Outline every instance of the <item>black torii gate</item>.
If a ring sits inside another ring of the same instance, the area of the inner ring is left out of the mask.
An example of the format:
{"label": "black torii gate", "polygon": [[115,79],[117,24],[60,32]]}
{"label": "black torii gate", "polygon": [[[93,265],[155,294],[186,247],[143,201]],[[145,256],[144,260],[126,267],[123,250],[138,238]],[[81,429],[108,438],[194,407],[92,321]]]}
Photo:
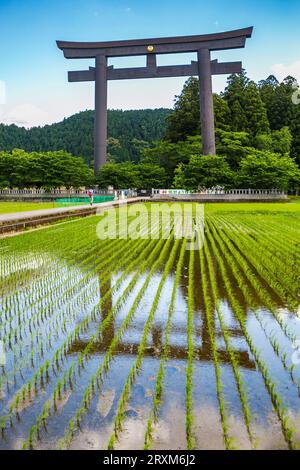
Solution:
{"label": "black torii gate", "polygon": [[[211,51],[244,48],[246,40],[252,36],[253,27],[226,32],[202,35],[117,41],[99,42],[73,42],[57,41],[58,48],[62,50],[66,59],[72,59],[95,58],[95,67],[91,67],[85,71],[70,71],[68,77],[69,82],[95,81],[95,151],[94,166],[95,174],[106,161],[107,133],[107,80],[189,76],[198,75],[200,87],[200,109],[203,151],[204,155],[215,154],[214,114],[213,109],[212,80],[211,75],[216,74],[223,74],[240,73],[242,68],[241,62],[230,62],[220,63],[216,60],[211,61]],[[189,53],[196,52],[198,60],[186,65],[156,66],[156,54]],[[147,60],[147,67],[140,67],[116,69],[112,66],[107,66],[107,59],[111,57],[137,56],[146,54]]]}

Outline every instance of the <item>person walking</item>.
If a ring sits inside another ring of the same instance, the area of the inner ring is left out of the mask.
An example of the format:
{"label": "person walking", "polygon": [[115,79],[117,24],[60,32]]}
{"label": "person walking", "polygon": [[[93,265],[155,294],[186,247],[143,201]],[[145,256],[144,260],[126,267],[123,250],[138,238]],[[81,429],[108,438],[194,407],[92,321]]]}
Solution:
{"label": "person walking", "polygon": [[88,190],[88,196],[90,200],[90,204],[92,207],[93,203],[93,190],[89,189],[91,190]]}

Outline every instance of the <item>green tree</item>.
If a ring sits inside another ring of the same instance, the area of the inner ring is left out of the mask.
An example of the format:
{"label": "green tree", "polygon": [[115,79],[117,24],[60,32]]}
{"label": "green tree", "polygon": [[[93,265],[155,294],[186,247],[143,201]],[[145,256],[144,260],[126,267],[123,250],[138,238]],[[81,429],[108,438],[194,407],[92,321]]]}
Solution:
{"label": "green tree", "polygon": [[157,142],[154,147],[145,149],[143,153],[142,162],[155,164],[165,169],[167,176],[167,184],[170,186],[173,180],[175,168],[181,163],[187,163],[189,160],[191,155],[196,154],[201,154],[202,148],[201,140],[200,136],[189,136],[186,140],[175,143],[164,141]]}
{"label": "green tree", "polygon": [[277,130],[273,131],[271,135],[272,143],[272,150],[276,153],[289,156],[288,155],[290,154],[292,142],[293,138],[290,130],[289,127],[285,126],[279,130]]}
{"label": "green tree", "polygon": [[237,169],[242,158],[248,153],[247,149],[251,144],[251,138],[249,134],[245,132],[230,132],[217,129],[216,132],[216,150],[218,155],[223,155],[228,163],[233,170]]}
{"label": "green tree", "polygon": [[139,189],[144,189],[149,190],[153,188],[162,188],[166,187],[167,180],[167,176],[164,168],[158,165],[149,164],[145,163],[141,163],[137,165],[138,176],[138,180],[136,188]]}
{"label": "green tree", "polygon": [[108,186],[112,186],[117,189],[121,189],[136,188],[138,184],[138,177],[137,166],[130,162],[126,162],[122,163],[107,163],[101,167],[96,178],[96,182],[100,188],[106,189]]}
{"label": "green tree", "polygon": [[166,139],[176,143],[181,140],[185,140],[187,136],[198,135],[200,134],[199,87],[199,83],[198,79],[194,77],[190,77],[185,83],[182,91],[180,95],[175,97],[174,112],[168,117],[168,124],[166,134]]}
{"label": "green tree", "polygon": [[286,191],[290,188],[299,187],[300,185],[300,171],[294,160],[289,157],[280,156],[276,154],[267,151],[263,152],[257,152],[254,154],[250,154],[241,160],[240,167],[236,179],[238,187],[244,188],[267,189],[278,189]]}
{"label": "green tree", "polygon": [[258,134],[267,133],[270,131],[266,108],[261,98],[257,85],[253,81],[249,82],[244,91],[242,99],[243,108],[245,115],[247,123],[247,131],[254,136]]}
{"label": "green tree", "polygon": [[96,181],[100,188],[107,188],[108,186],[112,186],[116,189],[144,189],[161,188],[165,186],[166,182],[166,173],[163,167],[149,163],[134,164],[130,162],[126,162],[124,163],[108,163],[102,166],[97,176]]}
{"label": "green tree", "polygon": [[[188,136],[199,136],[201,132],[200,117],[199,88],[199,80],[195,77],[190,77],[185,83],[181,94],[175,98],[174,112],[168,117],[167,124],[166,139],[174,143],[186,140]],[[214,105],[215,127],[226,130],[230,130],[230,110],[226,101],[222,99],[219,95],[215,94],[213,96]]]}
{"label": "green tree", "polygon": [[73,156],[64,151],[56,152],[36,152],[28,153],[23,150],[15,149],[11,152],[0,152],[0,183],[2,187],[19,188],[43,188],[48,189],[62,187],[70,188],[72,187],[77,188],[93,184],[94,177],[91,169],[86,165],[82,159]]}
{"label": "green tree", "polygon": [[206,156],[192,155],[188,164],[180,164],[176,170],[173,184],[175,188],[181,189],[194,190],[200,187],[203,188],[210,188],[219,185],[226,187],[231,186],[233,181],[233,175],[228,164],[224,158],[219,156]]}

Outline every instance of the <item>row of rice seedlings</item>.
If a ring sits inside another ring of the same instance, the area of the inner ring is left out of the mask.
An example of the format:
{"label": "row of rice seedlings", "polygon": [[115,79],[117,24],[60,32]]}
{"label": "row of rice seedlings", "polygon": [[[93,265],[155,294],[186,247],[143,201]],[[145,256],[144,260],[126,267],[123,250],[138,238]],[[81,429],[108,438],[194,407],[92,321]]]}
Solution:
{"label": "row of rice seedlings", "polygon": [[30,275],[34,279],[38,272],[31,267],[34,266],[38,266],[41,273],[45,272],[47,267],[46,262],[40,254],[31,254],[29,255],[23,256],[20,258],[15,258],[12,272],[4,277],[0,285],[1,295],[14,289],[18,289],[27,279]]}
{"label": "row of rice seedlings", "polygon": [[284,220],[278,219],[278,215],[275,219],[274,217],[268,218],[264,217],[263,219],[256,217],[255,218],[251,217],[250,219],[245,217],[243,219],[243,223],[248,225],[250,227],[255,227],[255,229],[259,229],[260,233],[272,234],[276,237],[278,244],[280,244],[282,248],[289,251],[292,256],[295,255],[298,259],[300,256],[300,247],[298,241],[299,240],[300,228],[297,233],[297,230],[295,224],[287,223],[286,217]]}
{"label": "row of rice seedlings", "polygon": [[[155,248],[149,258],[142,263],[142,270],[144,270],[146,266],[152,266],[141,288],[135,298],[121,326],[111,342],[101,363],[97,370],[92,376],[84,394],[82,401],[76,411],[75,417],[70,420],[69,425],[59,443],[59,448],[62,449],[68,447],[72,440],[76,427],[80,426],[81,419],[86,412],[91,402],[93,396],[96,392],[96,384],[99,391],[105,374],[107,373],[116,348],[121,340],[124,333],[131,323],[138,306],[140,303],[155,271],[161,266],[167,255],[170,245],[170,241],[160,240],[157,244],[154,240]],[[132,283],[135,283],[140,276],[141,271],[136,273],[135,277],[133,278]],[[110,315],[108,315],[104,321],[108,324],[111,320]],[[158,250],[160,253],[158,258],[155,257]]]}
{"label": "row of rice seedlings", "polygon": [[254,446],[254,437],[251,428],[251,415],[248,403],[248,399],[245,385],[244,385],[235,351],[231,345],[230,339],[230,334],[227,329],[221,312],[218,288],[213,262],[210,250],[207,243],[205,243],[204,248],[208,269],[213,300],[218,317],[220,326],[225,343],[226,349],[230,359],[241,402],[246,427],[251,444]]}
{"label": "row of rice seedlings", "polygon": [[163,348],[157,376],[152,408],[149,414],[147,422],[147,427],[144,440],[144,449],[146,450],[152,448],[153,436],[153,431],[154,425],[157,421],[158,413],[161,403],[165,370],[165,366],[169,356],[169,338],[172,325],[172,319],[174,311],[176,297],[178,286],[182,272],[184,261],[186,246],[186,238],[184,238],[181,245],[178,262],[176,268],[176,272],[173,285],[168,315],[167,325],[165,331],[165,340]]}
{"label": "row of rice seedlings", "polygon": [[187,317],[187,344],[188,350],[186,374],[186,431],[187,449],[190,450],[194,449],[195,445],[195,441],[193,433],[193,426],[194,420],[192,408],[193,408],[192,392],[193,388],[193,371],[194,349],[194,341],[193,337],[194,323],[194,310],[195,310],[194,293],[195,289],[194,282],[195,247],[195,242],[192,238],[190,245],[188,275],[188,294]]}
{"label": "row of rice seedlings", "polygon": [[[234,247],[231,247],[232,257],[220,237],[224,238],[225,238],[223,234],[219,237],[219,235],[213,229],[213,233],[218,240],[222,250],[231,267],[234,276],[247,302],[251,305],[253,298],[248,288],[240,276],[239,268],[244,265],[244,261],[239,252],[234,249]],[[281,350],[279,344],[273,336],[268,334],[265,326],[258,311],[254,308],[253,312],[258,321],[259,322],[266,337],[269,341],[275,353],[281,361],[284,369],[288,371],[294,383],[296,382],[293,376],[293,365],[291,370],[291,368],[287,366],[287,361],[286,352]],[[279,325],[284,333],[288,332],[289,334],[289,329],[278,314],[275,308],[270,312],[272,312]],[[254,286],[259,281],[253,276],[249,278],[253,281],[254,279]],[[249,280],[248,276],[246,280]]]}
{"label": "row of rice seedlings", "polygon": [[[105,255],[101,256],[95,266],[83,277],[82,277],[74,283],[64,291],[67,286],[63,283],[62,284],[57,291],[57,298],[54,300],[41,311],[37,315],[38,324],[35,327],[35,331],[37,331],[45,326],[45,321],[48,320],[49,316],[43,314],[48,312],[50,309],[50,314],[56,307],[57,311],[61,306],[65,305],[67,300],[69,301],[78,293],[80,293],[81,289],[85,289],[89,284],[90,280],[94,273],[97,274],[99,270],[104,274],[103,278],[109,278],[111,274],[105,268],[107,265],[107,260],[103,259]],[[127,252],[125,257],[119,256],[121,251],[117,251],[111,259],[111,263],[115,260],[117,261],[117,265],[121,268],[125,264],[127,263],[128,259],[132,254],[131,250]],[[30,320],[29,325],[29,331],[32,332],[32,323]],[[23,344],[18,343],[20,352],[23,348]],[[14,339],[16,336],[14,333]],[[53,316],[51,314],[51,319]],[[59,315],[60,313],[56,314]]]}
{"label": "row of rice seedlings", "polygon": [[[119,250],[114,252],[113,256],[108,262],[107,256],[107,252],[106,250],[102,252],[97,264],[78,282],[73,286],[65,290],[66,287],[63,283],[59,286],[60,292],[58,292],[56,302],[52,303],[51,306],[52,308],[56,305],[57,308],[65,303],[66,295],[70,298],[80,289],[82,284],[84,284],[86,280],[89,280],[93,272],[96,272],[101,269],[101,272],[106,272],[104,268],[109,266],[109,262],[113,264],[114,260],[119,260],[119,256],[124,250],[124,242]],[[37,314],[31,316],[29,322],[29,329],[31,330],[33,321],[37,316],[37,320],[45,319],[42,315],[49,310],[49,305],[42,310],[43,311],[39,310]],[[10,335],[16,337],[16,329],[10,332]],[[22,330],[26,329],[24,323],[22,325]],[[130,248],[130,243],[127,247],[128,248]],[[131,242],[131,244],[135,242]],[[71,274],[70,277],[71,280]]]}
{"label": "row of rice seedlings", "polygon": [[[298,303],[295,306],[295,299],[289,295],[290,290],[289,289],[290,277],[285,273],[279,270],[272,256],[266,256],[262,250],[260,250],[260,245],[252,239],[243,233],[243,236],[235,230],[227,231],[229,230],[224,229],[229,238],[234,241],[239,249],[252,264],[263,278],[265,278],[270,286],[278,295],[281,299],[286,301],[294,310]],[[258,260],[257,254],[258,250],[260,252],[260,256]]]}
{"label": "row of rice seedlings", "polygon": [[40,332],[34,331],[30,334],[31,348],[26,355],[23,354],[19,357],[14,356],[13,361],[14,366],[12,370],[8,372],[3,369],[0,379],[0,388],[3,383],[3,378],[5,380],[8,391],[13,380],[16,387],[17,374],[20,374],[21,378],[23,377],[22,373],[25,368],[35,368],[39,360],[43,359],[46,350],[51,348],[53,341],[57,341],[60,336],[67,334],[67,330],[66,325],[76,321],[76,319],[79,313],[79,307],[83,308],[98,294],[99,288],[98,280],[94,280],[84,291],[79,293],[72,301],[65,310],[59,310],[57,314],[51,320],[47,325],[47,332],[44,332],[42,327]]}
{"label": "row of rice seedlings", "polygon": [[[249,227],[251,231],[255,236],[259,236],[259,240],[265,243],[268,239],[271,245],[267,242],[268,247],[274,246],[276,257],[280,256],[284,261],[287,261],[298,270],[299,267],[297,263],[300,259],[300,253],[297,252],[297,244],[295,240],[287,239],[286,232],[282,231],[283,227],[278,227],[276,223],[272,223],[271,228],[263,226],[258,222],[260,221],[252,220],[251,221],[243,219],[242,222],[245,227]],[[284,239],[282,238],[283,232],[284,234]]]}
{"label": "row of rice seedlings", "polygon": [[[92,337],[85,349],[79,356],[77,360],[73,363],[65,373],[64,377],[69,379],[69,385],[72,390],[72,380],[74,379],[74,375],[76,371],[75,367],[77,366],[79,373],[84,364],[84,360],[87,360],[89,351],[93,343],[111,322],[115,313],[135,284],[142,271],[146,269],[149,264],[153,263],[161,247],[160,242],[154,249],[149,256],[140,266],[140,268],[128,286],[118,300],[113,308],[102,322],[97,331]],[[49,403],[55,406],[55,402],[58,395],[57,391],[58,383],[53,392],[53,399],[46,404],[41,415],[36,419],[39,426],[46,421],[46,417],[50,417]],[[122,330],[129,325],[129,315],[128,315],[121,328]],[[121,330],[114,337],[113,343],[117,337],[119,342],[121,336]],[[91,380],[91,386],[94,390],[93,382],[94,384],[94,375]],[[112,343],[107,354],[113,350]],[[137,258],[137,263],[141,262],[142,259]],[[143,292],[140,292],[139,299],[141,298]],[[137,308],[137,303],[135,303],[134,308]],[[131,316],[133,315],[133,308],[132,309]],[[151,244],[151,250],[153,245]]]}
{"label": "row of rice seedlings", "polygon": [[[279,314],[275,305],[270,296],[260,281],[254,273],[252,269],[250,268],[249,263],[240,252],[241,251],[237,250],[231,240],[225,235],[224,231],[217,231],[220,237],[227,247],[229,251],[232,255],[231,259],[234,261],[238,261],[240,267],[244,273],[248,281],[258,297],[268,308],[271,312],[280,326],[282,330],[285,335],[290,341],[294,341],[296,338],[295,333],[289,329],[288,325],[285,323],[283,319]],[[248,299],[249,304],[254,303],[254,300],[249,291],[244,288],[244,294]],[[212,227],[214,226],[216,231],[218,229],[213,222]],[[264,282],[267,282],[266,278]]]}
{"label": "row of rice seedlings", "polygon": [[227,273],[227,269],[223,262],[222,256],[216,245],[210,230],[207,230],[207,234],[211,244],[213,253],[217,261],[227,293],[229,299],[234,313],[239,323],[250,350],[262,375],[267,391],[268,391],[275,410],[279,419],[284,437],[290,449],[295,449],[296,445],[293,440],[294,430],[291,426],[289,420],[286,410],[282,404],[282,400],[277,391],[276,390],[276,385],[273,381],[269,371],[258,350],[255,346],[251,337],[248,332],[243,309],[233,291],[230,280]]}
{"label": "row of rice seedlings", "polygon": [[144,355],[145,348],[147,344],[149,334],[161,294],[164,285],[168,275],[174,263],[181,240],[177,239],[173,245],[171,252],[167,261],[156,293],[153,302],[148,318],[145,325],[142,337],[136,359],[132,366],[126,381],[119,401],[114,423],[114,429],[110,437],[108,444],[108,449],[113,450],[117,441],[119,434],[122,430],[122,425],[125,415],[126,408],[131,389],[136,377],[140,370]]}
{"label": "row of rice seedlings", "polygon": [[110,263],[114,263],[115,260],[119,260],[121,255],[124,250],[124,245],[119,250],[115,251],[112,257],[109,260],[106,255],[100,256],[99,260],[93,268],[88,271],[86,275],[81,278],[76,284],[74,284],[70,275],[70,285],[65,286],[62,282],[62,286],[57,286],[54,300],[44,308],[38,310],[30,316],[28,322],[25,322],[10,331],[8,337],[8,345],[12,342],[17,343],[23,331],[27,329],[30,331],[44,323],[49,317],[54,310],[60,308],[78,292],[79,292],[86,282],[89,281],[93,273],[97,273],[100,269],[106,273],[105,268],[109,267]]}
{"label": "row of rice seedlings", "polygon": [[[3,322],[1,326],[4,330],[5,322],[13,322],[16,318],[20,322],[30,315],[28,308],[36,303],[43,298],[44,293],[51,290],[53,284],[57,278],[58,270],[64,276],[68,270],[60,260],[56,260],[56,269],[51,269],[44,273],[44,276],[27,285],[26,291],[24,290],[19,290],[15,293],[2,299],[1,304],[2,317],[1,320]],[[50,259],[48,263],[51,263]]]}
{"label": "row of rice seedlings", "polygon": [[227,449],[233,449],[235,448],[233,436],[230,436],[228,427],[226,406],[224,401],[221,374],[220,363],[219,365],[218,349],[215,337],[214,324],[214,309],[211,296],[209,290],[209,285],[207,277],[204,253],[204,248],[202,247],[198,250],[199,256],[201,277],[201,281],[205,314],[206,314],[208,332],[210,340],[214,363],[216,382],[217,397],[218,399],[223,434],[225,445]]}
{"label": "row of rice seedlings", "polygon": [[[228,253],[230,265],[234,268],[236,261],[243,270],[247,278],[247,279],[257,292],[258,296],[264,301],[264,293],[267,298],[267,294],[265,289],[257,289],[259,282],[256,276],[252,273],[245,260],[223,233],[219,235],[225,242],[225,243],[232,254],[232,256]],[[261,316],[257,310],[253,310],[253,312],[261,326],[267,339],[268,339],[275,353],[280,359],[285,370],[287,370],[294,384],[298,385],[294,376],[293,375],[294,365],[287,366],[287,352],[282,350],[278,342],[273,335],[268,334],[264,323],[262,320]],[[294,332],[290,331],[289,327],[284,321],[281,315],[277,311],[276,307],[269,302],[268,307],[285,335],[292,343],[296,340],[296,336]],[[235,275],[243,292],[245,298],[250,305],[253,299],[248,288],[240,280],[238,274]],[[225,245],[222,250],[226,250]]]}
{"label": "row of rice seedlings", "polygon": [[[53,364],[55,359],[57,364],[60,355],[58,355],[58,351],[56,351],[56,353],[52,360],[52,362]],[[61,353],[67,352],[66,351],[67,349],[65,343],[61,349]],[[84,328],[85,325],[86,327],[86,322],[83,322],[81,326]],[[79,330],[77,326],[76,333],[79,333]],[[103,302],[107,299],[101,299],[102,303]],[[69,345],[68,340],[71,338],[68,338],[67,341],[67,342]],[[105,297],[107,298],[106,294]],[[89,319],[92,320],[92,318]]]}
{"label": "row of rice seedlings", "polygon": [[[256,243],[258,243],[266,253],[270,252],[270,256],[276,257],[276,264],[278,269],[279,269],[288,276],[290,280],[289,287],[295,298],[299,297],[299,293],[296,286],[299,284],[299,261],[295,255],[295,251],[287,240],[281,241],[278,235],[272,231],[267,233],[261,231],[260,227],[256,224],[254,224],[254,231],[252,228],[252,237]],[[242,221],[243,225],[245,226],[243,219]]]}
{"label": "row of rice seedlings", "polygon": [[[66,266],[81,262],[83,263],[90,259],[94,258],[95,250],[99,251],[102,246],[109,246],[109,240],[99,240],[91,230],[86,231],[84,225],[79,232],[72,233],[72,238],[66,237],[63,232],[59,238],[56,233],[53,237],[53,243],[64,249],[64,258]],[[47,261],[47,272],[43,274],[42,281],[43,283],[47,282],[48,275],[55,275],[61,268],[61,262],[56,259],[51,261],[51,265]],[[16,297],[16,306],[20,305],[17,301],[20,294],[20,290],[17,291],[4,299],[4,302],[10,303],[15,295]],[[29,287],[25,290],[29,294],[23,298],[22,306],[27,307],[26,299],[28,299],[32,302],[33,294]],[[45,250],[45,242],[40,246],[41,250]],[[75,258],[73,257],[74,249],[77,254]],[[94,235],[90,241],[90,236],[91,232]],[[77,233],[81,237],[76,237]],[[25,292],[21,291],[21,296]]]}
{"label": "row of rice seedlings", "polygon": [[272,256],[276,257],[276,265],[288,276],[290,281],[289,284],[290,293],[294,299],[299,299],[300,301],[298,286],[300,282],[300,272],[299,267],[300,255],[297,256],[294,246],[285,239],[284,240],[280,240],[277,233],[272,230],[272,234],[263,230],[261,230],[258,224],[254,224],[254,228],[258,243],[260,244],[263,249],[269,250]]}
{"label": "row of rice seedlings", "polygon": [[[249,263],[228,237],[224,230],[218,230],[217,226],[214,222],[209,219],[209,223],[211,228],[215,228],[218,232],[219,236],[225,244],[233,256],[233,260],[237,260],[239,265],[243,271],[247,279],[251,286],[254,290],[260,301],[264,303],[273,315],[280,326],[286,337],[291,341],[295,341],[296,339],[295,333],[289,329],[288,325],[284,322],[283,318],[279,315],[276,306],[271,297],[251,268]],[[250,299],[250,304],[255,302],[253,298]],[[249,296],[251,294],[248,292]],[[267,282],[267,279],[264,280]]]}
{"label": "row of rice seedlings", "polygon": [[[31,298],[31,302],[26,304],[26,302],[21,304],[17,298],[18,311],[14,313],[19,313],[19,309],[22,309],[25,313],[20,317],[19,321],[23,323],[25,314],[28,318],[35,311],[46,306],[45,297],[47,294],[47,297],[56,296],[57,285],[52,280],[63,279],[63,281],[59,283],[60,290],[63,291],[66,289],[66,285],[70,284],[74,277],[74,271],[70,269],[70,262],[64,266],[60,265],[57,270],[54,270],[52,274],[53,278],[46,277],[43,281],[42,289],[38,289],[40,294],[37,297],[34,292],[30,292]],[[89,256],[80,260],[73,260],[73,266],[76,262],[76,268],[78,272],[89,270],[90,266],[97,258],[95,257],[100,249],[100,247],[96,247],[96,254],[94,249],[92,250]],[[114,245],[110,246],[110,245],[100,251],[101,255],[101,260],[105,259],[105,255],[109,253],[109,249],[114,249]],[[64,271],[68,275],[63,278]],[[100,262],[99,257],[97,262]]]}
{"label": "row of rice seedlings", "polygon": [[[21,403],[21,398],[25,401],[27,396],[32,397],[32,393],[37,391],[38,380],[40,379],[42,386],[44,374],[49,378],[49,369],[56,367],[57,372],[61,367],[65,356],[72,342],[79,337],[80,332],[85,331],[88,325],[94,318],[95,314],[106,301],[109,296],[111,296],[117,284],[120,284],[129,273],[129,267],[133,268],[143,259],[145,252],[142,252],[142,254],[132,262],[120,277],[114,286],[104,295],[100,301],[92,310],[76,327],[67,337],[61,346],[56,351],[52,358],[41,365],[39,371],[35,373],[35,376],[28,383],[24,385],[14,399],[10,406],[9,415],[5,417],[5,422],[8,421],[12,424],[12,418],[14,410],[18,415],[18,404]],[[141,271],[142,270],[146,269],[148,261],[153,261],[157,255],[160,245],[157,245],[154,249],[148,259],[142,263],[140,270],[132,280],[129,285],[116,303],[116,304],[110,313],[100,325],[96,334],[92,338],[92,342],[98,337],[102,330],[104,330],[112,319],[115,313],[120,306],[124,298],[134,286]],[[81,353],[77,361],[79,367],[83,365],[83,358],[87,356],[90,343],[82,354]],[[71,381],[75,369],[76,362],[69,367],[67,375]],[[35,383],[35,387],[33,387],[33,382]],[[146,249],[147,252],[149,245]]]}

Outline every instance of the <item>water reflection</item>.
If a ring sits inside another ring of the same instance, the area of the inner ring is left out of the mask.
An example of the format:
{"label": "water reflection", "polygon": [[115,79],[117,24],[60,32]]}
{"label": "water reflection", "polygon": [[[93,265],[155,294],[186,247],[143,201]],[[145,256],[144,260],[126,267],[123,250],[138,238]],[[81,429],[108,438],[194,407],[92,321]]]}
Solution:
{"label": "water reflection", "polygon": [[[201,339],[200,344],[195,347],[195,359],[201,361],[212,361],[213,357],[206,316],[203,312],[202,296],[195,290],[195,300],[201,319],[201,324],[195,324],[194,332],[196,337]],[[114,352],[115,355],[137,355],[140,344],[138,340],[142,337],[143,331],[143,324],[138,325],[137,321],[129,328],[126,341],[120,339]],[[182,344],[178,340],[182,335],[186,336],[186,323],[175,323],[173,325],[169,348],[169,357],[172,359],[187,360],[188,352],[186,341]],[[145,356],[160,358],[163,352],[165,324],[154,322],[151,329],[151,336],[148,341],[148,346],[145,351]],[[99,340],[94,342],[90,351],[91,354],[101,354],[106,352],[114,337],[118,329],[115,325],[116,321],[114,317]],[[111,292],[112,282],[112,275],[103,282],[101,274],[99,277],[99,287],[101,298],[105,297],[105,301],[101,308],[101,317],[102,321],[106,319],[113,306],[113,296]],[[255,363],[250,357],[247,350],[240,348],[236,350],[236,357],[239,364],[246,369],[255,370]],[[68,354],[77,354],[84,351],[89,341],[89,338],[79,338],[73,342],[68,351]],[[226,347],[219,346],[218,353],[220,362],[232,364]],[[227,329],[229,335],[236,338],[243,338],[243,333],[236,323]],[[187,309],[186,296],[187,298],[187,278],[182,275],[180,286],[181,295],[184,300]],[[213,327],[215,331],[216,339],[222,338],[222,332],[214,323]],[[145,295],[153,297],[151,287],[145,291]],[[132,341],[128,341],[128,336],[130,339],[130,329],[134,330],[134,335],[132,335]],[[200,280],[200,272],[195,269],[196,274],[195,278]],[[186,316],[187,310],[182,314]]]}

